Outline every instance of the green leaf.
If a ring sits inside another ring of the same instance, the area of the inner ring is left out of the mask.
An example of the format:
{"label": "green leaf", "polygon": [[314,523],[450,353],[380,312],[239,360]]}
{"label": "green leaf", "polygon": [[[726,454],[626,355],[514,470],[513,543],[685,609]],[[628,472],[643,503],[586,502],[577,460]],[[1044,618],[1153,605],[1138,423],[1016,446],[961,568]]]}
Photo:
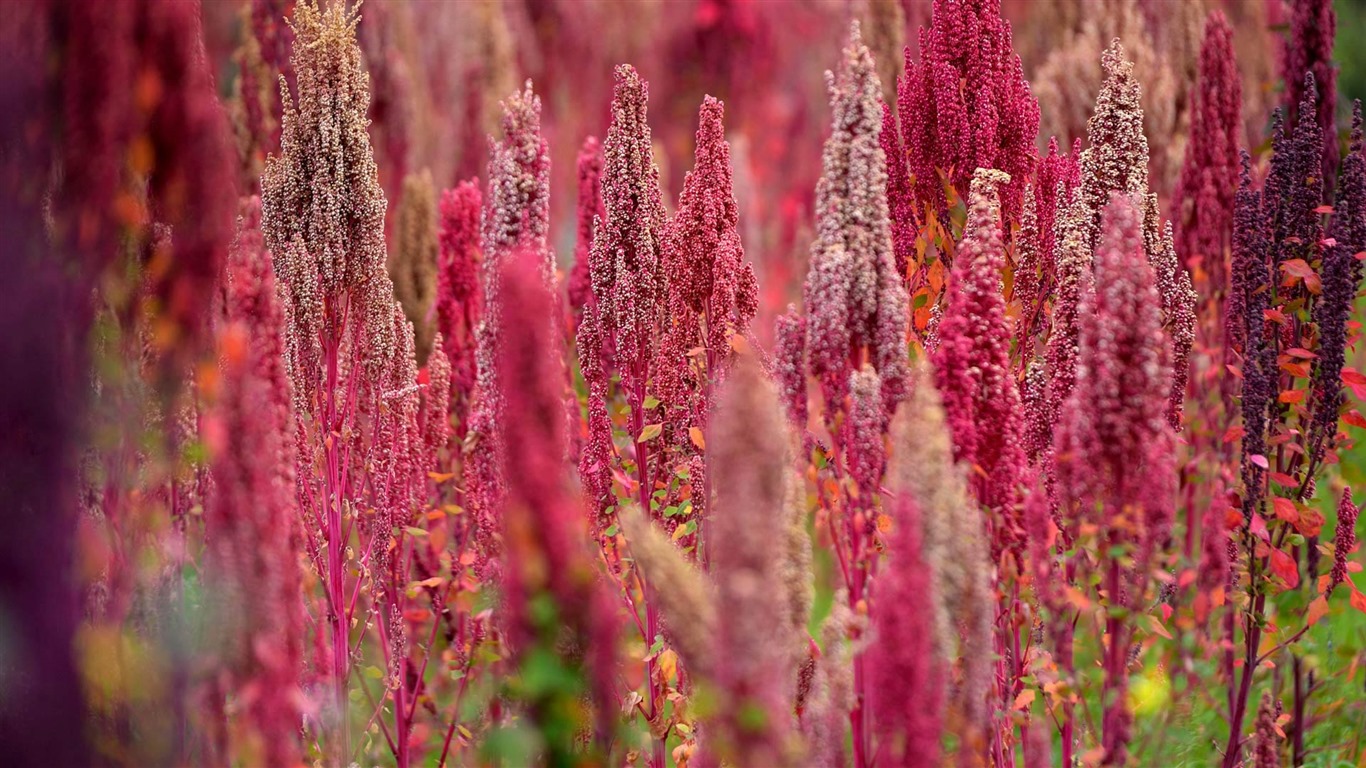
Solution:
{"label": "green leaf", "polygon": [[642,430],[638,439],[639,442],[647,442],[659,436],[662,431],[662,424],[656,423],[654,424],[646,425]]}
{"label": "green leaf", "polygon": [[651,394],[644,399],[643,407],[648,410],[658,407],[660,401]]}

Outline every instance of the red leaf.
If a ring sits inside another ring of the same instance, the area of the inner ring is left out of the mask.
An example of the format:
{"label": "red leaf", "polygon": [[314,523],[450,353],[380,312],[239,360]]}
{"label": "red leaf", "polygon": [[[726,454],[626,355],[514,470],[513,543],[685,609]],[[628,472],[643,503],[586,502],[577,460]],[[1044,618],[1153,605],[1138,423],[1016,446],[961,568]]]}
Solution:
{"label": "red leaf", "polygon": [[1343,421],[1347,424],[1361,428],[1366,428],[1366,418],[1359,412],[1355,410],[1349,410],[1343,416]]}
{"label": "red leaf", "polygon": [[1314,353],[1300,347],[1296,347],[1285,350],[1285,354],[1289,356],[1304,359],[1316,359],[1318,356]]}
{"label": "red leaf", "polygon": [[1303,402],[1304,396],[1304,390],[1286,390],[1281,392],[1278,398],[1278,402],[1290,404]]}
{"label": "red leaf", "polygon": [[1222,443],[1229,443],[1241,439],[1246,433],[1245,428],[1241,425],[1236,425],[1229,428],[1225,433],[1222,439]]}
{"label": "red leaf", "polygon": [[1271,550],[1270,564],[1273,573],[1281,578],[1286,584],[1287,588],[1293,588],[1298,585],[1299,579],[1297,564],[1292,557],[1279,549]]}
{"label": "red leaf", "polygon": [[1293,523],[1299,520],[1299,514],[1292,500],[1284,498],[1273,498],[1273,504],[1274,510],[1277,518]]}
{"label": "red leaf", "polygon": [[1292,476],[1278,472],[1270,472],[1269,476],[1272,481],[1284,487],[1297,487],[1298,483]]}
{"label": "red leaf", "polygon": [[1269,469],[1269,464],[1265,456],[1258,454],[1253,454],[1248,458],[1253,464],[1263,469]]}
{"label": "red leaf", "polygon": [[1343,383],[1349,385],[1366,385],[1366,376],[1356,370],[1352,367],[1344,367],[1340,375]]}
{"label": "red leaf", "polygon": [[1320,214],[1330,214],[1334,212],[1334,208],[1330,205],[1325,204],[1321,205],[1314,209],[1314,212]]}
{"label": "red leaf", "polygon": [[1304,259],[1290,259],[1280,265],[1280,269],[1289,276],[1303,280],[1307,289],[1312,293],[1317,294],[1321,292],[1322,286],[1319,277]]}

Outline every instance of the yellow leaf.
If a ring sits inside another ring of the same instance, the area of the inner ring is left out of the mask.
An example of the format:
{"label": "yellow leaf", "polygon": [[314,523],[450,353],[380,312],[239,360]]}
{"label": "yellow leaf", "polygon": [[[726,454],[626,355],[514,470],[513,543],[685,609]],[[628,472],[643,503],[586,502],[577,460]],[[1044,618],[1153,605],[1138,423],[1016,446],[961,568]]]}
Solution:
{"label": "yellow leaf", "polygon": [[448,481],[454,477],[454,473],[446,473],[428,472],[428,475],[431,480],[437,483],[442,483]]}
{"label": "yellow leaf", "polygon": [[661,652],[657,658],[657,664],[660,674],[662,680],[670,680],[674,675],[676,670],[677,660],[677,656],[675,652],[670,649],[666,649]]}
{"label": "yellow leaf", "polygon": [[689,428],[689,435],[692,442],[699,451],[705,451],[706,444],[702,430],[695,426]]}
{"label": "yellow leaf", "polygon": [[662,431],[662,425],[658,423],[644,426],[638,439],[639,442],[647,442],[659,436]]}

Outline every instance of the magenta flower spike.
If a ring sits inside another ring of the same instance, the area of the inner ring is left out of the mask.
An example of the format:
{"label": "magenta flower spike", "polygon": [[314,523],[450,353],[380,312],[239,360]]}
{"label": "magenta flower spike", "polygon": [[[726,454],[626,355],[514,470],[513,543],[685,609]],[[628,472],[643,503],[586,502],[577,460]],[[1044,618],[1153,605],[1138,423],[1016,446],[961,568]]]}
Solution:
{"label": "magenta flower spike", "polygon": [[1183,265],[1193,270],[1196,258],[1208,274],[1211,289],[1222,290],[1227,286],[1224,255],[1229,245],[1232,230],[1233,198],[1237,188],[1238,158],[1242,120],[1241,76],[1233,52],[1233,30],[1222,11],[1217,9],[1210,13],[1205,29],[1191,114],[1191,127],[1184,160],[1172,203],[1176,231],[1175,247]]}
{"label": "magenta flower spike", "polygon": [[908,767],[938,765],[948,680],[943,660],[935,646],[935,634],[925,629],[935,622],[935,586],[932,570],[924,558],[921,515],[916,501],[907,494],[899,494],[895,502],[894,528],[887,565],[876,584],[875,597],[878,606],[868,658],[874,732],[888,764]]}
{"label": "magenta flower spike", "polygon": [[1020,532],[1013,508],[1025,462],[1022,446],[1023,408],[1015,377],[1011,373],[1009,351],[1010,334],[1005,315],[1006,304],[1002,292],[1005,252],[998,192],[1009,180],[1003,172],[979,168],[973,180],[968,221],[956,255],[953,274],[950,279],[944,317],[938,329],[939,341],[934,353],[936,386],[943,395],[955,448],[955,459],[969,469],[970,485],[978,501],[996,514],[991,539],[995,558],[1006,547],[1020,543]]}
{"label": "magenta flower spike", "polygon": [[898,85],[898,108],[910,170],[915,179],[916,211],[944,212],[946,202],[941,177],[961,193],[967,191],[976,168],[999,168],[1013,179],[1002,190],[1002,207],[1007,221],[1017,221],[1022,209],[1024,189],[1035,168],[1035,143],[1039,127],[1039,107],[1024,76],[1022,62],[1014,52],[1010,24],[1001,15],[1000,0],[935,0],[930,28],[920,28],[920,62],[912,60],[909,46],[906,50],[904,74]]}

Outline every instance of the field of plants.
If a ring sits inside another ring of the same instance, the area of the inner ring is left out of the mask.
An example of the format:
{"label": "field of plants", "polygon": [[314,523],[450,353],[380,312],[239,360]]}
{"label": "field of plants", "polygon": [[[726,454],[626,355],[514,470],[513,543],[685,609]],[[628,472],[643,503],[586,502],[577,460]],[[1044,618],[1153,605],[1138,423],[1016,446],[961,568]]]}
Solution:
{"label": "field of plants", "polygon": [[1366,292],[1366,127],[1354,87],[1366,88],[1366,8],[1319,0],[24,0],[0,6],[0,502],[0,764],[22,766],[823,768],[1169,766],[1366,768],[1366,580],[1357,532],[1366,493]]}

